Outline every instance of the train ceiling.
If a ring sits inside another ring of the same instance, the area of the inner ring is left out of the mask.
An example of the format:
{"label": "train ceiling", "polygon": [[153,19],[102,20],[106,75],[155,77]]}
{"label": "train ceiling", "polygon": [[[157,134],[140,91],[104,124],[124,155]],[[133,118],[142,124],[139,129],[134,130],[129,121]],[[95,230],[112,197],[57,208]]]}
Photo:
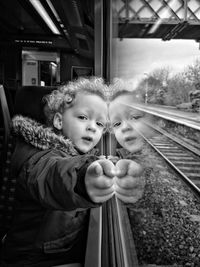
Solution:
{"label": "train ceiling", "polygon": [[[13,44],[25,46],[34,46],[50,48],[60,48],[90,56],[91,54],[93,57],[94,31],[94,0],[15,0],[0,0],[0,43]],[[50,20],[52,24],[48,24]]]}
{"label": "train ceiling", "polygon": [[[12,44],[24,46],[36,46],[50,48],[60,48],[64,49],[88,56],[93,56],[94,44],[94,6],[98,1],[96,0],[0,0],[0,43],[5,45]],[[117,37],[122,38],[158,38],[163,40],[180,39],[187,39],[200,40],[200,0],[113,0],[113,5],[114,9],[113,14],[114,29],[117,28]],[[47,13],[47,19],[52,21],[53,25],[49,26],[45,20],[46,14],[39,14],[38,9]],[[105,8],[107,0],[98,0],[103,3]]]}

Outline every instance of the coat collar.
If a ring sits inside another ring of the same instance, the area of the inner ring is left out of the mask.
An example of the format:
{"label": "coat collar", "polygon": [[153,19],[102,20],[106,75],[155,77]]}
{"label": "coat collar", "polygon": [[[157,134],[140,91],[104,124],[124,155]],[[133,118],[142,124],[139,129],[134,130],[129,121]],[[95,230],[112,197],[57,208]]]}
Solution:
{"label": "coat collar", "polygon": [[66,138],[62,135],[58,135],[54,132],[52,128],[48,127],[46,127],[42,124],[30,118],[21,116],[22,115],[18,115],[13,118],[12,123],[12,128],[14,135],[21,137],[25,142],[32,145],[37,148],[42,150],[53,149],[57,149],[63,151],[68,154],[72,156],[78,155],[79,154],[76,149],[75,149],[73,144],[72,141]]}

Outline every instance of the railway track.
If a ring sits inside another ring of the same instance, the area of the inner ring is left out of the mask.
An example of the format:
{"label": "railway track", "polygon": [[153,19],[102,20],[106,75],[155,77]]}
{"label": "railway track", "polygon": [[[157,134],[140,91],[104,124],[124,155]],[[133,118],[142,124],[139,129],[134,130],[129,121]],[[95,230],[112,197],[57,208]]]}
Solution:
{"label": "railway track", "polygon": [[154,132],[150,138],[146,137],[145,133],[141,133],[143,137],[172,167],[179,173],[182,178],[192,189],[196,193],[200,196],[200,151],[192,146],[185,143],[172,135],[157,127],[147,123],[148,126],[152,128]]}

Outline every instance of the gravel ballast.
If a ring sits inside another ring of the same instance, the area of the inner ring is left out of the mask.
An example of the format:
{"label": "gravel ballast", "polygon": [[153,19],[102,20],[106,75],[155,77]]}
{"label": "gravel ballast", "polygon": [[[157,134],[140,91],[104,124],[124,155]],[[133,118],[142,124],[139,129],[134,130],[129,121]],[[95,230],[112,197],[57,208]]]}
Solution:
{"label": "gravel ballast", "polygon": [[145,188],[143,196],[137,203],[128,205],[128,211],[136,249],[140,266],[176,266],[181,267],[183,266],[200,267],[200,201],[183,182],[179,179],[177,175],[161,157],[151,148],[147,145],[145,145],[141,162],[145,167],[144,175],[146,182]]}

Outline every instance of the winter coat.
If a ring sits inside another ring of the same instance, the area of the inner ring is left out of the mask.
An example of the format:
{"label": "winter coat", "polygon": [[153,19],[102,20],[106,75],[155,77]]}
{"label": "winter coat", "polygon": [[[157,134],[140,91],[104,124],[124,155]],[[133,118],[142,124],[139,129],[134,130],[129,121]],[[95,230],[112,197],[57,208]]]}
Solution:
{"label": "winter coat", "polygon": [[[98,206],[92,202],[87,194],[84,182],[85,173],[88,165],[98,157],[92,153],[82,155],[78,154],[71,141],[63,136],[55,134],[53,130],[31,119],[20,116],[16,116],[13,120],[13,132],[19,138],[12,159],[12,175],[17,176],[15,203],[15,213],[13,223],[11,228],[4,239],[2,257],[5,264],[1,266],[51,266],[72,261],[78,261],[83,260],[86,241],[88,222],[88,212],[90,208]],[[81,251],[76,252],[79,247]]]}

